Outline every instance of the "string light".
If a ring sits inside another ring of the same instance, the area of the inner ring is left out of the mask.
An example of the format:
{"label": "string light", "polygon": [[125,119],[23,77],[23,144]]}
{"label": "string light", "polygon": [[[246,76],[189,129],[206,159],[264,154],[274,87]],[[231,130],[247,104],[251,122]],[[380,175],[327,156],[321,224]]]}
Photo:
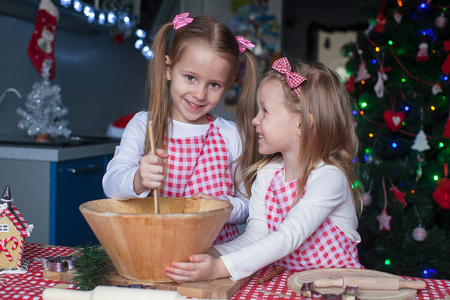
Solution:
{"label": "string light", "polygon": [[433,112],[436,108],[436,107],[432,105],[430,108]]}
{"label": "string light", "polygon": [[391,262],[390,261],[389,259],[386,259],[384,263],[385,263],[386,266],[389,266]]}
{"label": "string light", "polygon": [[437,181],[439,180],[439,176],[438,175],[434,175],[433,178],[436,182]]}
{"label": "string light", "polygon": [[369,133],[369,137],[372,138],[374,137],[374,134],[373,133]]}

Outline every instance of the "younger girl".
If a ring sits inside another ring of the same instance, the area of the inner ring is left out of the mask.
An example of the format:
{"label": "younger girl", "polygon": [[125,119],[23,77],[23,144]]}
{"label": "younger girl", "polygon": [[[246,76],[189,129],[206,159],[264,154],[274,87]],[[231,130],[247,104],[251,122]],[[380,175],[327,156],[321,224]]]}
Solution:
{"label": "younger girl", "polygon": [[249,218],[245,233],[229,243],[214,246],[207,254],[192,255],[189,262],[174,262],[166,268],[166,275],[176,281],[188,281],[207,280],[231,276],[234,281],[249,276],[259,269],[271,263],[296,271],[320,268],[339,267],[362,268],[358,260],[356,244],[361,241],[357,230],[357,215],[362,207],[359,192],[352,186],[356,179],[353,161],[357,154],[358,142],[353,125],[350,101],[345,88],[336,75],[321,63],[304,64],[292,61],[292,67],[285,57],[275,62],[262,81],[257,94],[258,113],[252,122],[258,135],[259,153],[268,155],[253,167],[257,169],[257,176],[251,190]]}
{"label": "younger girl", "polygon": [[[159,195],[166,197],[219,198],[231,202],[234,208],[230,217],[216,240],[216,244],[230,240],[238,236],[237,224],[244,223],[248,215],[248,202],[247,197],[236,192],[236,186],[243,192],[249,194],[251,185],[243,186],[237,179],[240,171],[256,161],[256,156],[241,156],[242,145],[241,138],[246,134],[255,135],[250,126],[238,129],[235,123],[209,114],[219,103],[223,94],[232,83],[238,70],[240,56],[244,55],[247,61],[245,78],[238,104],[238,126],[247,123],[246,114],[254,112],[258,70],[255,58],[251,52],[245,50],[253,44],[241,37],[235,37],[229,28],[209,16],[200,15],[190,19],[187,12],[175,17],[173,21],[162,26],[155,37],[152,48],[154,55],[150,63],[148,75],[148,83],[150,94],[149,112],[138,112],[128,124],[103,179],[103,186],[106,196],[118,199],[147,197],[153,189],[158,189]],[[155,134],[156,155],[150,154],[148,125],[150,120]],[[256,148],[256,143],[250,137],[245,147]],[[166,41],[170,32],[174,34],[166,50]]]}

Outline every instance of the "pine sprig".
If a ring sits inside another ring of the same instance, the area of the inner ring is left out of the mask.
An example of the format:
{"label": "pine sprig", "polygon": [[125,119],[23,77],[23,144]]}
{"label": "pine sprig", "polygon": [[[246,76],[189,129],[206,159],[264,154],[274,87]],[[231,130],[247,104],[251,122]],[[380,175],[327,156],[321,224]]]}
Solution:
{"label": "pine sprig", "polygon": [[89,244],[80,251],[80,255],[78,259],[74,261],[76,275],[73,280],[76,285],[80,287],[81,290],[91,290],[98,286],[106,283],[110,275],[113,270],[113,266],[109,258],[104,250],[100,249],[98,245],[94,246]]}

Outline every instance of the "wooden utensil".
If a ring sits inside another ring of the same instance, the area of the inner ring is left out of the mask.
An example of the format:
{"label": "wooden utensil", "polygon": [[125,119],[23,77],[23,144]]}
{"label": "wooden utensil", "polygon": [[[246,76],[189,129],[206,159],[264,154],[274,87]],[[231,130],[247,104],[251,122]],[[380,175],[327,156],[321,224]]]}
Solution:
{"label": "wooden utensil", "polygon": [[339,278],[335,278],[317,279],[313,281],[314,287],[320,288],[335,287],[340,287],[344,288],[350,285],[357,286],[361,289],[374,290],[398,290],[402,288],[415,289],[426,289],[426,282],[422,281],[410,281],[400,280],[399,278],[377,277],[373,276],[369,277],[343,276]]}
{"label": "wooden utensil", "polygon": [[[328,278],[333,279],[340,278],[345,276],[362,277],[372,277],[393,278],[397,278],[402,281],[407,281],[406,280],[398,276],[384,272],[374,270],[364,269],[340,268],[322,268],[320,269],[309,270],[296,273],[290,276],[287,282],[289,289],[300,294],[303,284],[309,282],[314,282],[315,280]],[[417,294],[417,290],[415,289],[404,288],[397,290],[371,290],[358,288],[357,297],[361,299],[370,300],[414,300]],[[322,294],[336,294],[341,295],[346,289],[341,287],[314,288],[314,290]]]}
{"label": "wooden utensil", "polygon": [[[151,154],[155,154],[155,148],[153,130],[152,125],[152,121],[150,120],[148,124],[148,130],[150,145],[150,152]],[[159,214],[159,209],[158,192],[157,188],[153,190],[154,203],[155,213],[158,214]]]}

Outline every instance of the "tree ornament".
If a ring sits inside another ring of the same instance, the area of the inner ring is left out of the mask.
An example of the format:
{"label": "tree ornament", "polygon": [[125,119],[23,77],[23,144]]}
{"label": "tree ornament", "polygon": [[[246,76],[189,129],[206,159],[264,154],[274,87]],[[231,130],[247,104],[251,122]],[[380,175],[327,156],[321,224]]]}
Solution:
{"label": "tree ornament", "polygon": [[416,61],[419,62],[426,62],[429,60],[428,51],[428,44],[424,42],[423,42],[419,44],[419,49],[416,57]]}
{"label": "tree ornament", "polygon": [[391,230],[390,223],[392,216],[388,215],[386,209],[383,209],[381,213],[381,214],[376,217],[379,223],[379,231],[385,230],[389,231]]}
{"label": "tree ornament", "polygon": [[[450,73],[450,55],[448,55],[441,67],[441,69],[445,75],[449,75]],[[448,40],[443,42],[444,47],[444,51],[449,52],[450,50],[450,40]]]}
{"label": "tree ornament", "polygon": [[392,216],[388,215],[387,212],[386,208],[387,206],[387,197],[385,185],[384,176],[383,174],[382,180],[382,184],[384,195],[384,206],[382,212],[375,218],[378,220],[379,224],[379,231],[385,230],[390,231],[391,227],[390,226],[390,222],[392,218]]}
{"label": "tree ornament", "polygon": [[372,202],[372,198],[370,192],[365,192],[361,195],[362,201],[364,206],[369,206]]}
{"label": "tree ornament", "polygon": [[376,23],[374,29],[374,31],[380,33],[384,32],[385,26],[387,19],[386,15],[385,17],[380,11],[377,16]]}
{"label": "tree ornament", "polygon": [[354,90],[354,75],[351,75],[349,79],[346,83],[346,89],[348,93],[352,93]]}
{"label": "tree ornament", "polygon": [[439,206],[443,209],[450,209],[450,179],[448,178],[442,178],[438,180],[436,188],[432,195],[433,198]]}
{"label": "tree ornament", "polygon": [[450,179],[446,177],[448,177],[448,163],[444,163],[444,171],[445,177],[438,180],[436,188],[432,195],[433,198],[440,207],[444,209],[450,209]]}
{"label": "tree ornament", "polygon": [[441,135],[442,138],[450,138],[450,119],[447,119],[446,122],[443,133]]}
{"label": "tree ornament", "polygon": [[443,15],[445,14],[442,14],[436,18],[435,23],[436,27],[440,29],[442,29],[446,26],[447,22],[447,18]]}
{"label": "tree ornament", "polygon": [[427,235],[427,231],[420,225],[414,229],[412,233],[412,236],[415,241],[420,242],[424,241],[426,239]]}
{"label": "tree ornament", "polygon": [[395,11],[394,14],[394,19],[396,22],[396,23],[400,24],[403,17],[404,16],[397,11]]}
{"label": "tree ornament", "polygon": [[441,135],[442,138],[450,138],[450,107],[449,109],[449,114],[447,120],[446,118],[446,122],[443,133]]}
{"label": "tree ornament", "polygon": [[355,78],[355,82],[361,82],[362,80],[366,80],[370,78],[371,76],[368,72],[366,68],[366,65],[364,61],[362,61],[359,66],[359,69],[357,73],[357,78]]}
{"label": "tree ornament", "polygon": [[420,178],[421,178],[422,174],[422,165],[423,159],[418,153],[417,157],[418,161],[418,167],[416,171],[416,177],[415,182],[417,183]]}
{"label": "tree ornament", "polygon": [[374,86],[374,90],[378,98],[383,98],[384,94],[384,81],[387,81],[388,77],[386,73],[382,72],[381,69],[377,72],[378,74],[378,78],[376,83]]}
{"label": "tree ornament", "polygon": [[401,128],[403,126],[403,122],[405,118],[405,115],[401,112],[394,112],[390,110],[386,110],[383,114],[383,117],[386,124],[389,129],[394,132]]}
{"label": "tree ornament", "polygon": [[28,52],[31,62],[41,76],[43,73],[43,67],[44,61],[49,60],[52,62],[48,80],[52,80],[55,76],[54,42],[56,31],[56,25],[59,16],[59,12],[56,6],[49,0],[41,0],[36,19],[35,28],[28,46]]}
{"label": "tree ornament", "polygon": [[432,91],[433,95],[437,95],[437,94],[442,92],[442,90],[443,92],[442,87],[440,83],[435,83],[432,88]]}
{"label": "tree ornament", "polygon": [[400,202],[403,206],[407,206],[407,202],[405,200],[406,193],[402,192],[394,185],[393,185],[392,181],[390,181],[391,185],[392,186],[388,189],[393,193],[394,198]]}
{"label": "tree ornament", "polygon": [[430,149],[430,147],[427,141],[427,137],[424,132],[422,128],[416,136],[414,143],[411,148],[411,149],[416,150],[419,152],[422,152]]}

